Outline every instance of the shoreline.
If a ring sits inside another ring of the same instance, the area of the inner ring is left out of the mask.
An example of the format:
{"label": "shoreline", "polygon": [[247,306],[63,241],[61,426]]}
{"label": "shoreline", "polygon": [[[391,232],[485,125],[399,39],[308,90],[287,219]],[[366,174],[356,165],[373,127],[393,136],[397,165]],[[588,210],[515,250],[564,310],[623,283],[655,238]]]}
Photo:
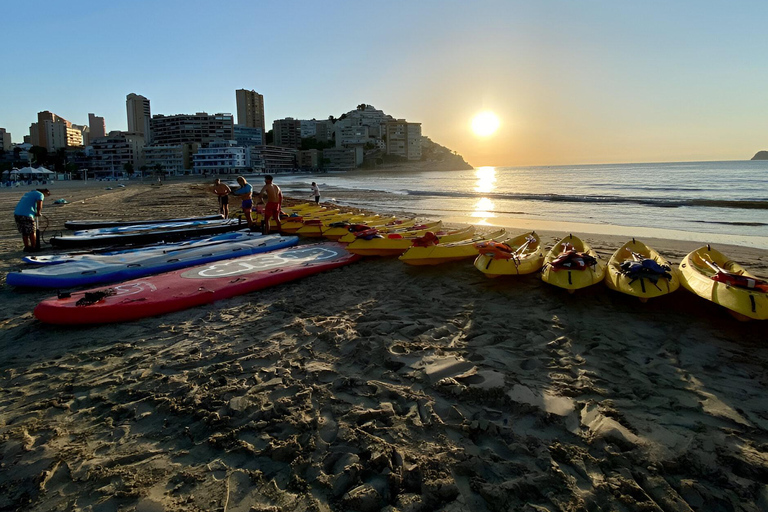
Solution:
{"label": "shoreline", "polygon": [[[49,510],[281,511],[410,510],[476,511],[585,509],[688,512],[713,507],[743,512],[767,509],[768,421],[765,415],[768,363],[764,321],[737,322],[721,308],[682,289],[644,304],[598,284],[573,295],[543,284],[537,275],[487,280],[469,261],[434,267],[411,267],[393,258],[370,258],[336,270],[188,310],[115,325],[60,327],[38,323],[30,313],[39,300],[55,295],[55,291],[17,290],[5,285],[5,273],[21,267],[21,240],[8,214],[0,234],[0,403],[1,509],[41,512]],[[216,201],[201,182],[180,181],[107,190],[91,187],[61,190],[70,204],[44,207],[52,231],[75,218],[166,218],[215,212]],[[734,246],[731,256],[762,277],[768,276],[768,251]],[[689,242],[659,239],[657,249],[675,264],[689,251]],[[596,234],[587,239],[605,258],[627,240]],[[20,194],[0,194],[0,208],[10,213]]]}

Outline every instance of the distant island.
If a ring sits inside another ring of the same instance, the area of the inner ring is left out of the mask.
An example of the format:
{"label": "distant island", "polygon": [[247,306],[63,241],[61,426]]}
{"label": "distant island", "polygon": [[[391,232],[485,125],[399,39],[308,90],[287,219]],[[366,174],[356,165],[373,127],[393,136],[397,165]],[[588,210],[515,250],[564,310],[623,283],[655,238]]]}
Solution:
{"label": "distant island", "polygon": [[753,156],[751,160],[768,160],[768,151],[763,150],[758,152]]}

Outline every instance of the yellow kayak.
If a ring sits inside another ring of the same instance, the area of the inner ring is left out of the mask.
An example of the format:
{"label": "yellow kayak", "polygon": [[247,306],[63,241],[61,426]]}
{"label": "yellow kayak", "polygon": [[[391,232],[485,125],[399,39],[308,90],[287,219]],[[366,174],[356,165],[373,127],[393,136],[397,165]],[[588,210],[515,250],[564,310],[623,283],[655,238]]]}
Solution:
{"label": "yellow kayak", "polygon": [[656,251],[643,243],[632,239],[616,251],[608,261],[605,281],[608,288],[639,298],[643,301],[671,293],[678,289],[680,283],[677,270],[671,267],[668,261]]}
{"label": "yellow kayak", "polygon": [[471,238],[475,229],[473,225],[468,227],[448,232],[439,232],[435,233],[430,230],[421,236],[408,236],[398,233],[383,234],[381,238],[376,238],[368,239],[360,238],[349,244],[346,248],[350,253],[366,256],[393,256],[401,254],[414,244],[427,243],[447,243]]}
{"label": "yellow kayak", "polygon": [[343,222],[344,225],[335,226],[330,223],[322,232],[322,236],[334,241],[349,233],[349,229],[351,225],[365,225],[371,228],[383,226],[388,223],[397,220],[396,217],[381,217],[376,215],[356,219],[354,222],[350,221]]}
{"label": "yellow kayak", "polygon": [[365,216],[355,213],[341,213],[336,215],[314,219],[306,219],[302,227],[295,231],[296,234],[311,237],[319,237],[323,236],[323,230],[328,228],[329,225],[333,223],[348,221],[355,222],[358,220],[363,218]]}
{"label": "yellow kayak", "polygon": [[576,236],[569,235],[556,243],[546,256],[542,273],[542,281],[567,290],[571,292],[600,282],[604,279],[606,265],[592,248]]}
{"label": "yellow kayak", "polygon": [[704,246],[692,252],[685,257],[679,267],[681,284],[687,289],[701,297],[729,309],[736,318],[743,319],[756,319],[763,320],[768,319],[768,282],[758,279],[738,264],[730,260],[723,254],[708,246]]}
{"label": "yellow kayak", "polygon": [[502,229],[491,233],[475,235],[472,239],[459,241],[450,243],[440,243],[436,245],[424,246],[412,246],[405,251],[399,258],[403,262],[414,266],[433,265],[475,257],[479,253],[474,244],[478,242],[500,239],[506,237],[506,230]]}
{"label": "yellow kayak", "polygon": [[[417,224],[413,221],[408,221],[404,223],[393,225],[387,225],[380,227],[373,227],[370,229],[375,229],[378,233],[383,235],[388,234],[393,234],[398,233],[404,236],[421,236],[428,231],[436,231],[442,229],[442,221],[438,221],[422,224]],[[350,243],[356,241],[358,233],[349,232],[337,240],[343,243]]]}
{"label": "yellow kayak", "polygon": [[478,255],[474,262],[475,267],[488,277],[493,278],[505,275],[521,275],[533,273],[541,269],[544,262],[544,255],[542,251],[540,237],[534,232],[530,232],[500,242],[486,243],[480,243],[476,244]]}
{"label": "yellow kayak", "polygon": [[333,209],[331,210],[324,210],[317,212],[311,212],[306,215],[300,215],[296,217],[289,217],[283,220],[282,221],[282,231],[289,233],[293,233],[302,227],[303,227],[306,220],[323,219],[340,213],[339,209]]}

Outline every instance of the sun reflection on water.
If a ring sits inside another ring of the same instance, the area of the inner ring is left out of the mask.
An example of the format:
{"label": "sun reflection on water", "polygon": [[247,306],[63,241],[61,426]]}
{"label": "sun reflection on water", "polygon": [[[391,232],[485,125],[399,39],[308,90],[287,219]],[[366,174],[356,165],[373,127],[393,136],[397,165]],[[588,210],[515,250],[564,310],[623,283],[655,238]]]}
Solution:
{"label": "sun reflection on water", "polygon": [[475,192],[488,193],[495,191],[496,175],[496,171],[495,167],[489,166],[476,168],[477,183],[475,188]]}
{"label": "sun reflection on water", "polygon": [[[486,193],[491,193],[495,191],[496,175],[496,171],[495,167],[486,166],[488,167],[480,167],[476,169],[477,182],[475,188],[475,192]],[[481,197],[475,204],[471,217],[480,217],[484,219],[479,223],[485,223],[485,218],[493,217],[497,216],[493,213],[494,207],[494,203],[489,197]]]}

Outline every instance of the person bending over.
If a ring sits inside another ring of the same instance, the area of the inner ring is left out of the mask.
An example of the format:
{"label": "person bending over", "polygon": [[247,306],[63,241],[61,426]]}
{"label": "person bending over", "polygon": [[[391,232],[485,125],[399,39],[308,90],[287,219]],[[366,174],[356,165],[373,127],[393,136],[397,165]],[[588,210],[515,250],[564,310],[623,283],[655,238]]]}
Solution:
{"label": "person bending over", "polygon": [[240,196],[242,201],[241,206],[249,229],[253,224],[251,213],[253,204],[252,199],[253,189],[252,185],[248,184],[246,180],[243,176],[238,176],[237,181],[240,187],[231,193],[237,196]]}
{"label": "person bending over", "polygon": [[317,182],[312,182],[311,185],[312,194],[313,194],[316,204],[319,204],[320,197],[320,193],[319,188],[316,183]]}
{"label": "person bending over", "polygon": [[219,208],[219,212],[223,215],[224,219],[228,219],[229,212],[228,205],[228,195],[232,192],[230,188],[225,184],[221,182],[221,180],[217,178],[214,182],[213,192],[218,196]]}
{"label": "person bending over", "polygon": [[277,185],[273,184],[273,177],[270,175],[265,175],[265,184],[260,193],[261,197],[266,197],[266,202],[264,216],[264,234],[268,234],[270,230],[270,219],[274,219],[277,225],[277,231],[279,232],[281,228],[280,214],[283,197],[281,190]]}
{"label": "person bending over", "polygon": [[14,215],[17,228],[23,239],[24,247],[24,252],[33,252],[37,250],[37,220],[41,214],[44,198],[50,196],[50,191],[46,188],[44,189],[38,189],[27,192],[19,201],[14,211]]}

